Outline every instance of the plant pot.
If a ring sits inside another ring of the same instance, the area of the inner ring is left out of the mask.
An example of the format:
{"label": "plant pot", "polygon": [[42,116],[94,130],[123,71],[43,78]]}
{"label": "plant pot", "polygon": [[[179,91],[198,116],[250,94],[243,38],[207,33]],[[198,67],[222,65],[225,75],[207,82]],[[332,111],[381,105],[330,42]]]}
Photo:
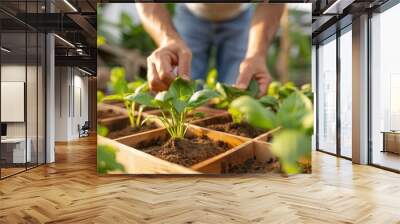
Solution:
{"label": "plant pot", "polygon": [[177,174],[198,174],[199,172],[190,169],[182,166],[177,165],[150,155],[139,150],[134,149],[128,146],[114,140],[105,137],[97,136],[97,145],[107,145],[113,147],[116,151],[116,161],[125,167],[125,172],[117,171],[119,172],[110,172],[113,174]]}
{"label": "plant pot", "polygon": [[[247,138],[257,138],[263,135],[266,139],[272,132],[273,131],[265,131],[261,129],[256,129],[248,125],[241,131],[233,129],[226,131],[228,130],[222,130],[229,127],[224,127],[233,121],[230,115],[231,114],[226,113],[224,114],[216,115],[208,118],[195,121],[192,124],[202,127],[212,129],[221,133],[223,133],[235,136],[239,136]],[[246,132],[252,132],[250,133],[254,136],[251,136]],[[217,127],[217,126],[221,126],[222,127]]]}
{"label": "plant pot", "polygon": [[[166,129],[162,128],[147,132],[121,138],[114,140],[108,140],[106,143],[116,148],[120,148],[121,144],[124,145],[123,149],[130,149],[137,158],[128,160],[134,161],[145,155],[143,159],[149,163],[140,163],[140,166],[136,164],[132,165],[125,163],[123,164],[129,166],[130,174],[166,173],[175,174],[183,174],[198,173],[196,167],[201,167],[207,166],[208,163],[211,163],[220,158],[226,156],[240,148],[242,144],[251,140],[249,139],[236,136],[225,135],[215,131],[191,125],[189,125],[187,135],[195,136],[199,137],[206,136],[213,142],[221,141],[229,145],[229,149],[226,151],[192,165],[189,167],[185,167],[156,157],[139,150],[140,146],[150,144],[153,142],[169,140],[169,135]],[[161,168],[158,170],[154,167]],[[192,172],[187,172],[188,169]],[[97,143],[101,145],[101,142]]]}
{"label": "plant pot", "polygon": [[[259,141],[252,141],[244,143],[240,146],[233,149],[228,153],[215,157],[210,161],[206,163],[199,163],[191,168],[202,173],[217,174],[238,174],[233,170],[238,170],[237,167],[243,167],[247,160],[251,160],[261,164],[266,164],[269,168],[279,170],[278,158],[272,154],[270,149],[271,145],[267,143]],[[249,171],[244,173],[254,173]],[[258,170],[257,173],[261,173]]]}

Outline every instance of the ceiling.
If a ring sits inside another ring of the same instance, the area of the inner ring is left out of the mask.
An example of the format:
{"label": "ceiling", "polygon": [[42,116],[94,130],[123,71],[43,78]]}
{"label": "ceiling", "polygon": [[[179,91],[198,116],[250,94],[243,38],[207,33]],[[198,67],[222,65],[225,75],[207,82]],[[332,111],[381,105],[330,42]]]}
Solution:
{"label": "ceiling", "polygon": [[[29,46],[27,48],[29,59],[37,50],[36,46],[29,41],[34,37],[29,32],[42,33],[47,32],[54,33],[58,35],[55,39],[55,43],[56,65],[69,65],[78,66],[95,73],[96,69],[96,38],[96,28],[97,24],[96,13],[96,0],[0,0],[0,25],[2,33],[2,45],[13,50],[6,55],[10,60],[13,58],[21,58],[26,55],[25,46]],[[28,45],[25,44],[25,32],[28,32],[27,37]]]}

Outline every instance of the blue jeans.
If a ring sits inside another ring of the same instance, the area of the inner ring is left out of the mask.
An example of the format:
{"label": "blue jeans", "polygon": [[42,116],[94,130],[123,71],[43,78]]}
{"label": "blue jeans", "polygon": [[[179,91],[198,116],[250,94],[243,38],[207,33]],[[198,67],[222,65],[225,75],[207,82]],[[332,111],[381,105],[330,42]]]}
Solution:
{"label": "blue jeans", "polygon": [[240,64],[244,58],[247,50],[248,38],[250,24],[254,8],[250,7],[233,19],[221,22],[214,22],[205,20],[194,15],[187,9],[185,5],[177,2],[175,11],[174,24],[177,30],[192,52],[192,59],[191,76],[193,80],[200,79],[205,80],[208,70],[208,66],[212,48],[216,48],[216,66],[218,73],[218,81],[229,84],[234,84],[238,75]]}

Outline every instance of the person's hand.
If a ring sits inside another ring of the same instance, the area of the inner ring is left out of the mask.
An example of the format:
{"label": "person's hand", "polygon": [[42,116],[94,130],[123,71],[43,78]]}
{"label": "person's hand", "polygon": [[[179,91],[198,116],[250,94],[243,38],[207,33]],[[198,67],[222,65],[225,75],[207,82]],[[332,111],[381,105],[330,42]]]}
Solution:
{"label": "person's hand", "polygon": [[252,79],[254,79],[258,82],[260,93],[259,91],[259,96],[262,96],[266,94],[267,88],[271,81],[270,75],[265,63],[265,57],[259,56],[251,56],[253,57],[248,57],[244,59],[240,65],[239,74],[235,86],[240,89],[245,90],[247,89],[249,84]]}
{"label": "person's hand", "polygon": [[[191,51],[187,45],[181,40],[170,40],[162,43],[159,48],[154,51],[147,59],[147,77],[149,84],[150,88],[154,91],[162,91],[167,90],[172,81],[174,80],[177,74],[186,80],[190,79],[190,72],[191,62],[192,56]],[[175,75],[174,69],[177,67],[177,70]]]}

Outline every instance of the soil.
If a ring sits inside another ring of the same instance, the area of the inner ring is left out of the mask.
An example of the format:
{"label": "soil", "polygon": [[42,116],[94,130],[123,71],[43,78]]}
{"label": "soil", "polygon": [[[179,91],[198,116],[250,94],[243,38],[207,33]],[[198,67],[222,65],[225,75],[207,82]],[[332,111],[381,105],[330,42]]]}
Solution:
{"label": "soil", "polygon": [[257,128],[255,128],[251,126],[247,123],[241,123],[237,124],[232,122],[227,122],[229,123],[216,124],[212,124],[205,126],[208,128],[219,131],[228,133],[239,136],[245,137],[254,138],[266,132],[265,130]]}
{"label": "soil", "polygon": [[189,167],[200,162],[229,150],[230,146],[226,143],[221,141],[213,141],[206,136],[200,137],[186,137],[183,139],[178,139],[174,140],[170,139],[166,141],[158,139],[147,144],[143,144],[135,147],[135,148],[167,161]]}
{"label": "soil", "polygon": [[279,166],[279,165],[278,161],[272,159],[272,158],[268,161],[263,161],[265,162],[258,161],[254,158],[249,158],[251,159],[247,159],[243,164],[231,165],[230,163],[228,167],[223,167],[223,173],[232,173],[236,174],[251,173],[265,173],[270,172],[274,170],[278,170]]}
{"label": "soil", "polygon": [[99,110],[97,111],[97,115],[98,119],[104,119],[112,117],[115,117],[120,115],[119,113],[111,109],[106,109],[104,110]]}
{"label": "soil", "polygon": [[142,127],[138,128],[132,128],[129,123],[126,124],[128,125],[123,128],[110,131],[110,132],[107,137],[113,139],[130,135],[140,133],[158,128],[154,123],[144,124]]}

